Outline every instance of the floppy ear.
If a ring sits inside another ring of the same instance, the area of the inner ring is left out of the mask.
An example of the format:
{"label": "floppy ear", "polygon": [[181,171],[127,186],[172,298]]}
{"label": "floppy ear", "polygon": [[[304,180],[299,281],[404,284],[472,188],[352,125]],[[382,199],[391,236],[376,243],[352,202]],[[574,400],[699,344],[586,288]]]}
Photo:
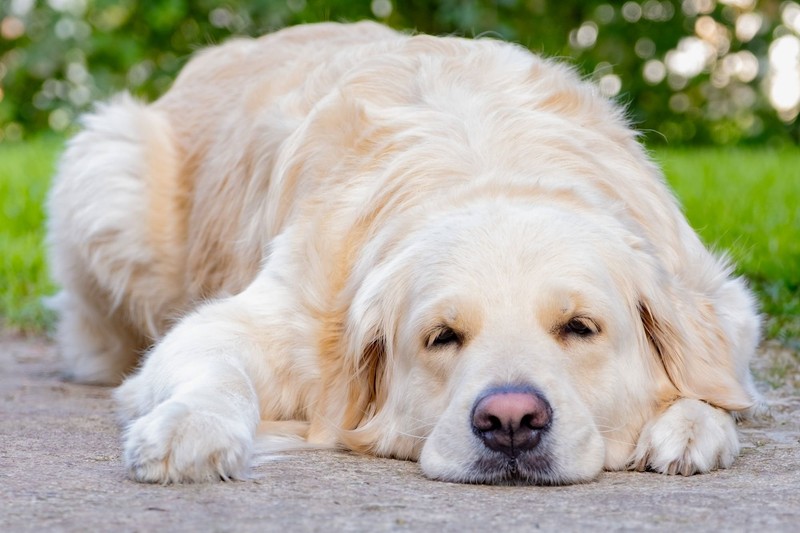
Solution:
{"label": "floppy ear", "polygon": [[354,294],[352,298],[343,297],[343,302],[347,302],[340,311],[328,317],[320,346],[322,393],[312,420],[309,441],[316,442],[334,440],[354,451],[372,452],[378,435],[370,423],[387,401],[388,369],[394,335],[394,308],[391,301],[397,285],[384,281],[387,267],[376,267],[359,287],[347,287],[343,292],[345,297],[352,288]]}
{"label": "floppy ear", "polygon": [[347,390],[348,403],[342,421],[342,430],[351,431],[356,429],[377,412],[386,401],[386,391],[384,386],[386,362],[385,340],[376,338],[367,343],[361,350],[354,365],[345,371],[342,375],[349,375]]}
{"label": "floppy ear", "polygon": [[682,396],[701,400],[730,411],[740,411],[754,407],[759,400],[747,365],[758,340],[759,322],[752,297],[741,280],[729,277],[727,270],[717,263],[723,272],[705,278],[703,290],[690,289],[685,286],[685,281],[664,276],[661,282],[640,294],[639,311],[644,330],[654,352],[661,362],[671,382]]}
{"label": "floppy ear", "polygon": [[339,382],[338,388],[346,399],[339,412],[331,415],[340,419],[337,440],[351,450],[366,453],[373,453],[379,436],[370,421],[380,412],[387,400],[387,367],[391,340],[387,338],[385,318],[380,311],[380,302],[374,300],[364,314],[358,314],[356,325],[352,323],[345,326],[342,348],[341,369],[334,378]]}
{"label": "floppy ear", "polygon": [[323,334],[320,343],[321,393],[311,417],[308,441],[313,443],[330,445],[339,443],[354,451],[370,452],[375,440],[360,429],[380,410],[386,400],[385,380],[386,360],[385,339],[371,328],[376,333],[359,338],[351,337],[365,332],[350,332],[342,320],[328,325],[328,332]]}

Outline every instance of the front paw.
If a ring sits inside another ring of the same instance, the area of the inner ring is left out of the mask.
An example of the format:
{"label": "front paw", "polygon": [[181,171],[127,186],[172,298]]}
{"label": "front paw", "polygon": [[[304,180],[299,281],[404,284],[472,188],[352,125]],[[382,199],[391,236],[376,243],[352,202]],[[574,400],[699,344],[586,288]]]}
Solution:
{"label": "front paw", "polygon": [[686,476],[698,473],[704,473],[719,468],[728,468],[739,453],[739,443],[734,420],[729,413],[698,400],[680,399],[671,405],[662,413],[646,424],[641,434],[630,462],[630,468],[642,471],[648,469],[671,475],[680,474]]}
{"label": "front paw", "polygon": [[161,404],[148,414],[135,421],[127,428],[124,438],[124,458],[131,477],[136,481],[154,483],[199,482],[238,479],[246,477],[252,450],[254,428],[244,420],[208,409],[194,408],[186,403],[172,399]]}

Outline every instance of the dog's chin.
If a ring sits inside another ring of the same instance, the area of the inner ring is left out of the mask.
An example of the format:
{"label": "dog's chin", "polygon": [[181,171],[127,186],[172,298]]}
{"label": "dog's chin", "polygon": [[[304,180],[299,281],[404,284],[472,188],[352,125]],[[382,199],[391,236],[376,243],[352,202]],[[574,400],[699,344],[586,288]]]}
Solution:
{"label": "dog's chin", "polygon": [[555,464],[550,454],[545,451],[539,451],[526,453],[515,458],[511,458],[499,452],[486,451],[473,461],[471,465],[459,472],[449,471],[436,474],[428,473],[428,477],[436,480],[456,483],[519,486],[535,485],[540,486],[550,486],[565,485],[590,481],[594,477],[575,479],[565,476]]}
{"label": "dog's chin", "polygon": [[516,458],[510,458],[500,453],[488,452],[473,463],[469,477],[465,482],[480,484],[507,485],[561,485],[571,483],[561,476],[553,465],[551,457],[545,452],[529,453],[523,454]]}

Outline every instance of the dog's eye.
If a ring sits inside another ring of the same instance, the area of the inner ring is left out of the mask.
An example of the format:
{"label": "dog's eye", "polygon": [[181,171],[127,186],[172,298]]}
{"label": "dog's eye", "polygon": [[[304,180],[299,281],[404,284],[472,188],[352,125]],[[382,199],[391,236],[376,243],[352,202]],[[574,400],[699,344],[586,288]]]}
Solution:
{"label": "dog's eye", "polygon": [[452,329],[446,326],[442,326],[433,332],[428,339],[427,344],[428,349],[456,345],[460,345],[462,341],[461,336]]}
{"label": "dog's eye", "polygon": [[574,317],[566,323],[563,329],[564,333],[581,337],[589,337],[597,333],[598,329],[595,323],[590,319],[583,317]]}

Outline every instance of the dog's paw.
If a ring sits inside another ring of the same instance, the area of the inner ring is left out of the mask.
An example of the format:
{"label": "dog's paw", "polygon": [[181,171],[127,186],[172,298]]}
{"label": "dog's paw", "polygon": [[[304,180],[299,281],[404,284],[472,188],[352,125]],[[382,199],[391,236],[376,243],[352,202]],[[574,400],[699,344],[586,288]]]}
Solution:
{"label": "dog's paw", "polygon": [[124,458],[131,477],[139,482],[162,483],[198,482],[242,479],[246,477],[253,446],[253,429],[243,420],[236,420],[235,416],[227,417],[215,411],[192,408],[188,404],[175,400],[169,400],[156,407],[153,411],[133,422],[125,432]]}
{"label": "dog's paw", "polygon": [[630,462],[630,468],[642,471],[648,469],[671,475],[680,474],[685,476],[708,472],[718,468],[726,468],[730,466],[739,452],[739,442],[733,417],[727,412],[700,401],[688,399],[680,399],[655,418],[647,423],[643,429]]}

